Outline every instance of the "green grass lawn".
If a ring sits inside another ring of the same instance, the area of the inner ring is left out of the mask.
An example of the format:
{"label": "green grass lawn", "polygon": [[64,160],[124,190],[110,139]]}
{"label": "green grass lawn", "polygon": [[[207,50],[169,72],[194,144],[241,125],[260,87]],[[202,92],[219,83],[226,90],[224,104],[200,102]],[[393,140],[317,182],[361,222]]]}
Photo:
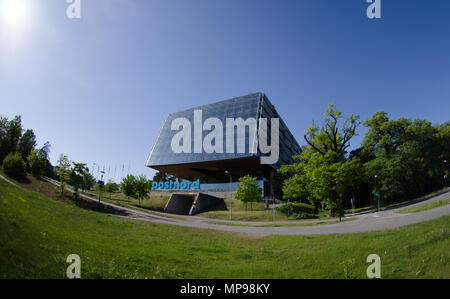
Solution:
{"label": "green grass lawn", "polygon": [[[277,208],[274,213],[273,209],[266,209],[266,206],[264,202],[255,202],[251,204],[253,205],[248,204],[246,205],[241,202],[237,200],[233,200],[231,204],[232,208],[232,218],[231,220],[236,221],[265,222],[281,221],[296,220],[301,220],[301,219],[281,213]],[[211,211],[200,213],[195,216],[199,216],[213,219],[224,220],[230,220],[230,201],[229,200],[225,200],[226,205],[228,210],[216,211]],[[324,215],[319,215],[321,216],[316,218],[329,218]],[[315,219],[310,217],[306,219]]]}
{"label": "green grass lawn", "polygon": [[448,198],[446,199],[437,201],[426,204],[420,205],[415,207],[403,209],[397,212],[398,213],[406,214],[411,213],[415,213],[420,212],[431,209],[440,207],[445,205],[450,204],[450,198]]}
{"label": "green grass lawn", "polygon": [[[288,217],[277,210],[275,212],[275,216],[272,209],[266,209],[266,206],[264,202],[257,202],[246,205],[234,199],[231,204],[232,206],[232,221],[239,221],[269,222],[276,221],[299,220],[298,218],[292,217]],[[101,198],[102,201],[104,201],[148,212],[154,211],[158,212],[162,212],[170,196],[159,196],[151,194],[149,199],[142,200],[140,204],[138,200],[126,197],[121,193],[117,192],[112,194],[103,192]],[[199,216],[213,219],[226,220],[230,220],[230,210],[229,212],[230,202],[228,198],[224,200],[228,210],[211,211],[200,213],[195,216]],[[98,198],[98,191],[91,191],[85,194]]]}
{"label": "green grass lawn", "polygon": [[[244,205],[240,202],[234,200],[232,206],[232,221],[247,221],[262,222],[283,221],[290,219],[285,215],[276,210],[274,215],[273,209],[266,210],[263,203],[254,203],[254,206],[252,210],[245,210]],[[228,210],[220,211],[210,211],[201,213],[196,215],[197,216],[205,217],[214,220],[214,219],[223,220],[230,220],[230,213],[229,209],[230,205],[229,201],[226,202]]]}
{"label": "green grass lawn", "polygon": [[[123,193],[117,192],[113,193],[101,192],[101,200],[106,201],[113,203],[119,204],[119,203],[134,207],[138,207],[149,210],[158,211],[162,212],[166,204],[169,199],[169,196],[160,196],[150,195],[150,199],[145,199],[140,201],[136,199],[132,198],[127,198]],[[85,194],[92,197],[98,198],[98,191],[90,191],[88,192],[82,192]]]}
{"label": "green grass lawn", "polygon": [[342,235],[318,236],[282,236],[260,237],[134,221],[79,208],[69,201],[58,200],[34,191],[18,189],[0,179],[0,278],[64,278],[67,266],[66,259],[69,254],[78,254],[81,258],[81,274],[83,278],[281,278],[344,278],[344,267],[354,260],[353,272],[356,277],[365,278],[367,255],[374,253],[380,255],[382,262],[382,278],[450,278],[450,216],[403,228],[388,231]]}

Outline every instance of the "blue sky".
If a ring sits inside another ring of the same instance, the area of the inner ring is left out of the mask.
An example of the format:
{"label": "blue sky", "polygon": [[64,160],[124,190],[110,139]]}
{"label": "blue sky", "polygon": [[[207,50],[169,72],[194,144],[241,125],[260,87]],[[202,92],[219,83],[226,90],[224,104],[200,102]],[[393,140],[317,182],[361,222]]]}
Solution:
{"label": "blue sky", "polygon": [[[81,20],[67,19],[65,11],[68,5],[64,0],[16,0],[27,2],[26,20],[21,24],[12,25],[0,19],[0,114],[10,117],[21,114],[24,127],[35,130],[40,147],[46,140],[52,143],[51,161],[55,164],[61,152],[67,154],[71,160],[87,163],[91,169],[94,163],[109,166],[111,178],[117,166],[116,178],[120,176],[124,163],[126,173],[130,164],[132,173],[150,176],[155,172],[143,166],[165,118],[170,112],[258,91],[266,93],[300,144],[304,144],[302,134],[313,120],[320,124],[326,105],[333,102],[346,115],[351,113],[360,114],[364,121],[377,111],[387,111],[392,118],[407,117],[428,119],[434,123],[448,122],[450,113],[450,2],[443,0],[382,0],[382,19],[372,20],[366,17],[366,0],[286,0],[280,1],[270,0],[109,0],[81,1]],[[357,147],[361,140],[361,136],[353,141],[352,148]],[[365,131],[362,127],[359,131],[362,136]]]}

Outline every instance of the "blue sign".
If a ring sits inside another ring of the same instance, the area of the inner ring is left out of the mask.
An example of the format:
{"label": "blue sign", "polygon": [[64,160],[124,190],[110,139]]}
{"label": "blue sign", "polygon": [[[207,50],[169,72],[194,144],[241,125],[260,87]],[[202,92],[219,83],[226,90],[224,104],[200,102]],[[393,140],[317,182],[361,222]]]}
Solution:
{"label": "blue sign", "polygon": [[200,188],[200,179],[197,180],[193,182],[185,180],[181,182],[176,181],[156,182],[152,182],[152,190],[199,190]]}

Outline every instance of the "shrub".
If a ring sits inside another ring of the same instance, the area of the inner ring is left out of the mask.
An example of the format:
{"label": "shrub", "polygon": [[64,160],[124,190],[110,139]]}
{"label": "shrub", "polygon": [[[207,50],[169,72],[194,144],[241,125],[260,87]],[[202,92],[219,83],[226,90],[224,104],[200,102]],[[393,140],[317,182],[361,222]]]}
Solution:
{"label": "shrub", "polygon": [[15,178],[20,179],[22,179],[26,177],[26,170],[27,168],[25,163],[20,153],[16,152],[17,153],[11,153],[7,155],[3,161],[2,167],[4,172],[8,175]]}
{"label": "shrub", "polygon": [[314,215],[314,207],[311,205],[300,203],[288,203],[286,204],[285,204],[279,208],[280,212],[284,213],[285,214],[309,214]]}
{"label": "shrub", "polygon": [[34,175],[38,177],[44,172],[45,166],[45,161],[42,156],[42,154],[40,150],[32,150],[29,156],[28,157],[28,163],[30,170],[30,172]]}

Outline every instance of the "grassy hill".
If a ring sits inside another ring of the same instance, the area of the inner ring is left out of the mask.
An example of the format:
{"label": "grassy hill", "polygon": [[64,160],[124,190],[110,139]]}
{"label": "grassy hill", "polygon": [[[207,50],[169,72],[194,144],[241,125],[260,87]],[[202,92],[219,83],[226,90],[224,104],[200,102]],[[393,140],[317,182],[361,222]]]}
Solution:
{"label": "grassy hill", "polygon": [[365,278],[367,255],[374,253],[380,255],[382,262],[382,278],[450,278],[450,216],[403,228],[389,231],[343,235],[319,236],[285,236],[259,237],[141,222],[80,208],[70,202],[58,200],[34,191],[20,189],[0,180],[0,278],[65,278],[67,255],[78,254],[81,258],[81,276],[85,278],[344,278],[344,268],[350,269],[354,277]]}

